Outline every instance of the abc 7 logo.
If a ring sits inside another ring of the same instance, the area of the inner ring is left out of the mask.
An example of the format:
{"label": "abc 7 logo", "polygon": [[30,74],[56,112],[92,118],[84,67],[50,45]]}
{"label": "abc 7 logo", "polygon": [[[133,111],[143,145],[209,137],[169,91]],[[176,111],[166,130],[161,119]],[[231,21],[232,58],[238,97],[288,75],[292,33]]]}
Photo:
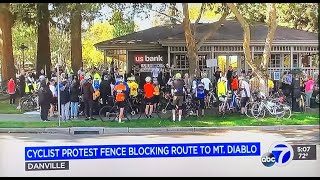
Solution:
{"label": "abc 7 logo", "polygon": [[285,166],[290,163],[293,158],[294,152],[292,146],[286,143],[275,143],[269,148],[269,152],[266,153],[262,155],[261,160],[262,164],[267,167],[270,167],[274,165],[275,164],[280,167]]}

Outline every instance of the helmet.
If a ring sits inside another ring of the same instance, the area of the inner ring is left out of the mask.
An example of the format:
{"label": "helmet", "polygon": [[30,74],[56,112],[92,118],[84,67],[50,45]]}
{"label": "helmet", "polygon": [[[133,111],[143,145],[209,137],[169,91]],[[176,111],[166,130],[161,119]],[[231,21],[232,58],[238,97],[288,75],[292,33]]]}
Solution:
{"label": "helmet", "polygon": [[87,80],[91,79],[90,75],[85,75],[85,80]]}
{"label": "helmet", "polygon": [[176,73],[175,78],[176,79],[181,79],[181,74],[180,73]]}
{"label": "helmet", "polygon": [[147,82],[150,82],[151,80],[151,76],[150,78],[149,76],[145,78],[146,83]]}

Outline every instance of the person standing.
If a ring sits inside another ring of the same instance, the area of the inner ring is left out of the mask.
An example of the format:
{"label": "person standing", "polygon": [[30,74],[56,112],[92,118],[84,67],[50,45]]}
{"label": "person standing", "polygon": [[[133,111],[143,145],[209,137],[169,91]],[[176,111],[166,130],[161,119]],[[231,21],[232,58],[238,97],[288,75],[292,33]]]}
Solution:
{"label": "person standing", "polygon": [[71,114],[70,112],[71,119],[77,119],[78,113],[79,96],[80,94],[80,83],[77,78],[78,77],[74,77],[74,79],[73,79],[70,91],[70,96],[71,110]]}
{"label": "person standing", "polygon": [[90,76],[86,75],[84,84],[82,86],[81,90],[81,94],[83,94],[83,99],[85,108],[84,110],[86,118],[85,120],[90,120],[88,119],[94,120],[96,119],[92,117],[93,105],[93,97],[94,89],[93,91],[92,81]]}
{"label": "person standing", "polygon": [[310,100],[312,96],[314,88],[314,82],[312,78],[312,76],[308,75],[307,79],[308,78],[309,79],[305,82],[305,86],[306,102],[306,107],[310,107]]}
{"label": "person standing", "polygon": [[201,81],[201,77],[197,77],[195,80],[196,81],[195,83],[195,87],[194,85],[193,89],[195,96],[196,101],[200,102],[199,103],[199,106],[197,106],[197,111],[196,109],[197,116],[199,116],[199,112],[201,109],[201,116],[204,116],[205,102],[204,100],[205,96],[205,88],[204,88],[205,86],[203,82]]}
{"label": "person standing", "polygon": [[227,75],[226,75],[228,83],[227,86],[228,90],[232,89],[231,88],[232,79],[233,71],[233,67],[231,66],[229,66],[229,68],[227,72]]}
{"label": "person standing", "polygon": [[51,104],[51,106],[49,110],[50,117],[53,117],[54,115],[54,111],[57,104],[58,99],[57,96],[58,98],[57,94],[56,83],[54,80],[55,79],[51,79],[50,81],[49,88],[51,91],[53,96],[52,101],[50,104]]}
{"label": "person standing", "polygon": [[60,98],[61,108],[61,112],[62,120],[66,121],[70,119],[69,113],[70,103],[70,88],[68,84],[67,80],[63,80],[62,85],[62,87],[59,87],[60,91]]}
{"label": "person standing", "polygon": [[241,96],[241,115],[245,115],[246,109],[246,105],[249,100],[251,94],[250,93],[250,87],[247,81],[245,81],[243,77],[239,77],[240,94]]}
{"label": "person standing", "polygon": [[[173,87],[172,91],[173,97],[173,106],[178,108],[178,120],[181,121],[182,113],[182,108],[184,96],[186,91],[185,90],[184,86],[184,82],[181,78],[181,74],[179,73],[178,72],[175,76],[175,80],[173,82]],[[172,113],[173,119],[171,120],[175,121],[175,113],[176,108],[174,108],[172,109]]]}
{"label": "person standing", "polygon": [[145,82],[146,80],[146,84],[144,84],[144,91],[145,93],[144,98],[146,106],[145,109],[145,114],[146,118],[152,118],[151,113],[152,115],[153,109],[153,103],[154,91],[154,87],[152,83],[151,82],[151,77],[146,77]]}
{"label": "person standing", "polygon": [[25,71],[23,70],[21,70],[21,73],[19,77],[19,89],[20,87],[19,91],[22,98],[23,97],[25,96],[26,82]]}
{"label": "person standing", "polygon": [[48,118],[48,114],[50,106],[50,104],[52,101],[53,96],[51,90],[49,88],[49,82],[48,84],[44,81],[42,81],[41,84],[41,86],[38,93],[39,98],[40,112],[40,116],[42,121],[49,121]]}
{"label": "person standing", "polygon": [[10,78],[10,80],[9,80],[7,85],[8,89],[9,90],[7,90],[10,97],[9,103],[11,104],[15,104],[15,91],[16,85],[13,79],[14,78]]}
{"label": "person standing", "polygon": [[219,67],[218,66],[214,74],[216,81],[218,81],[221,77],[221,71]]}

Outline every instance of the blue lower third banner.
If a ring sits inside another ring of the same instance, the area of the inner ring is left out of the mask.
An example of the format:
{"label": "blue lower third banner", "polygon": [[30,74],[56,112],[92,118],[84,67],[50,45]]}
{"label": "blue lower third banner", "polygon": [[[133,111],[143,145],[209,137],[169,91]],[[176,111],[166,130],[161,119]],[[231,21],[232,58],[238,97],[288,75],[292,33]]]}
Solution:
{"label": "blue lower third banner", "polygon": [[238,143],[198,143],[176,144],[143,144],[121,145],[98,145],[76,146],[52,146],[30,147],[25,147],[25,161],[44,160],[61,160],[84,159],[104,159],[127,158],[153,158],[176,157],[197,157],[220,156],[260,156],[260,142],[240,142]]}

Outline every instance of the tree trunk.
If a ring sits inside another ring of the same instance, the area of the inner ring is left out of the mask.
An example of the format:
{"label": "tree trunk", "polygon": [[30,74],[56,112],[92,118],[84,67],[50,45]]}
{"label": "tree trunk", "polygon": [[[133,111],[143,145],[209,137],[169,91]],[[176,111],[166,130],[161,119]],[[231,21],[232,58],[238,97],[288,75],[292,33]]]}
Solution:
{"label": "tree trunk", "polygon": [[82,50],[81,31],[82,18],[81,13],[81,5],[79,4],[77,4],[75,10],[72,11],[71,16],[71,20],[70,18],[71,24],[71,66],[74,73],[76,73],[82,65]]}
{"label": "tree trunk", "polygon": [[50,16],[48,8],[48,3],[37,3],[37,8],[38,26],[37,30],[38,36],[37,50],[36,69],[37,74],[39,74],[41,69],[45,69],[46,74],[50,79],[51,72],[50,74],[51,68],[51,56],[50,49],[49,28],[49,20]]}
{"label": "tree trunk", "polygon": [[252,70],[252,72],[255,72],[260,79],[263,77],[263,73],[262,72],[253,61],[252,56],[251,58],[250,41],[250,29],[249,25],[243,17],[239,12],[236,7],[233,3],[227,3],[227,5],[229,8],[234,14],[238,20],[242,27],[244,32],[244,38],[243,47],[245,56],[245,60]]}
{"label": "tree trunk", "polygon": [[190,77],[193,77],[194,73],[195,74],[198,76],[200,73],[198,65],[198,59],[196,43],[191,29],[191,25],[189,15],[188,3],[182,3],[183,8],[183,12],[184,16],[183,22],[185,34],[186,44],[188,57],[189,65],[189,71]]}
{"label": "tree trunk", "polygon": [[266,75],[264,79],[265,87],[266,87],[265,92],[267,94],[269,94],[268,81],[268,75],[267,77],[268,71],[268,67],[271,53],[270,53],[274,36],[277,26],[277,17],[275,3],[272,3],[268,4],[269,9],[268,13],[269,13],[267,17],[268,21],[268,33],[266,38],[264,50],[263,55],[263,60],[261,65],[262,73]]}
{"label": "tree trunk", "polygon": [[268,19],[268,33],[266,38],[263,56],[263,59],[261,65],[256,64],[252,59],[251,55],[250,46],[250,29],[248,24],[243,17],[239,12],[233,3],[227,3],[227,5],[235,15],[238,20],[241,24],[242,27],[244,31],[244,41],[243,45],[246,61],[248,64],[252,69],[252,71],[256,73],[259,79],[264,81],[263,82],[265,87],[266,88],[260,91],[264,92],[267,96],[268,94],[268,65],[270,57],[270,53],[275,32],[277,26],[276,17],[277,19],[276,13],[276,9],[275,4],[269,4]]}
{"label": "tree trunk", "polygon": [[269,12],[268,10],[269,15],[267,16],[268,22],[268,33],[266,38],[264,50],[263,55],[263,61],[261,65],[262,69],[262,70],[266,72],[268,68],[270,56],[270,53],[274,36],[277,26],[277,24],[276,19],[277,19],[275,3],[270,3],[268,4],[269,8]]}
{"label": "tree trunk", "polygon": [[13,52],[12,41],[12,35],[13,17],[11,12],[10,11],[9,6],[10,8],[10,3],[0,3],[0,31],[2,31],[2,37],[0,41],[0,50],[2,58],[1,66],[2,80],[4,82],[5,82],[11,78],[15,79],[15,75],[16,71],[14,64]]}

